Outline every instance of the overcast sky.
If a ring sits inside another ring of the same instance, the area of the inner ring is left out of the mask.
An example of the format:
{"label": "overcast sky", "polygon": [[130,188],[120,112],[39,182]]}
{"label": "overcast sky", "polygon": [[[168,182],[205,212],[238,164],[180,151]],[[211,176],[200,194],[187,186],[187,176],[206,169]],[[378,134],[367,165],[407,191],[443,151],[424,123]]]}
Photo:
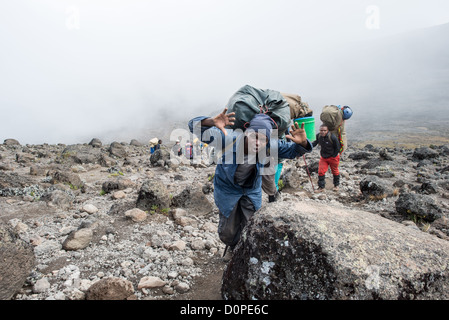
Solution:
{"label": "overcast sky", "polygon": [[[288,72],[289,66],[305,70],[317,58],[332,58],[332,48],[338,48],[449,22],[449,0],[370,0],[316,0],[312,1],[252,0],[159,0],[84,0],[16,0],[0,2],[0,143],[7,138],[17,138],[22,144],[59,143],[84,143],[107,132],[160,125],[165,120],[179,119],[222,108],[234,92],[245,84],[308,96],[311,100],[325,88],[312,90],[302,75]],[[316,77],[324,76],[317,71]]]}

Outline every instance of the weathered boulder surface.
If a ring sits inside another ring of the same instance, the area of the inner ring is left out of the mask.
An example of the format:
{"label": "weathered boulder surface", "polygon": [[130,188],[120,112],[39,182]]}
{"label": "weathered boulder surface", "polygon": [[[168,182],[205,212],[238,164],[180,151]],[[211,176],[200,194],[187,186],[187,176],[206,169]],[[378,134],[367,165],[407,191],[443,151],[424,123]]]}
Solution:
{"label": "weathered boulder surface", "polygon": [[432,149],[428,147],[422,147],[414,149],[413,158],[421,160],[426,159],[430,159],[435,158],[439,156],[439,153],[435,150]]}
{"label": "weathered boulder surface", "polygon": [[372,196],[385,197],[392,192],[390,187],[384,180],[380,179],[376,176],[366,176],[360,183],[360,189],[363,195],[366,196]]}
{"label": "weathered boulder surface", "polygon": [[214,207],[209,201],[201,189],[197,188],[193,188],[189,186],[177,195],[174,196],[172,200],[172,205],[176,207],[191,209],[191,211],[196,213],[199,215],[203,215],[213,211]]}
{"label": "weathered boulder surface", "polygon": [[33,249],[31,245],[20,239],[18,234],[13,230],[4,224],[0,224],[0,300],[10,300],[14,294],[21,289],[24,284],[26,279],[31,272],[35,265],[35,257]]}
{"label": "weathered boulder surface", "polygon": [[102,279],[93,284],[88,290],[86,296],[86,300],[124,300],[129,299],[133,296],[134,292],[134,288],[132,283],[128,280],[115,277],[111,277]]}
{"label": "weathered boulder surface", "polygon": [[109,151],[111,156],[116,156],[114,157],[122,158],[126,157],[128,153],[123,145],[117,142],[113,142],[110,144]]}
{"label": "weathered boulder surface", "polygon": [[138,208],[145,211],[147,210],[151,210],[154,205],[161,209],[170,207],[171,201],[170,196],[165,185],[161,181],[155,180],[146,180],[142,185],[138,195],[136,206]]}
{"label": "weathered boulder surface", "polygon": [[402,299],[449,299],[449,243],[426,233],[405,226],[372,213],[329,206],[322,204],[302,202],[280,202],[273,205],[269,204],[255,214],[242,234],[241,240],[234,250],[233,256],[223,275],[222,294],[224,299],[354,299],[358,300],[385,299],[391,300]]}
{"label": "weathered boulder surface", "polygon": [[442,217],[441,210],[438,206],[435,200],[429,196],[425,195],[416,194],[408,193],[401,193],[398,199],[395,203],[396,209],[397,212],[406,215],[414,215],[424,220],[432,222],[437,219]]}
{"label": "weathered boulder surface", "polygon": [[162,149],[158,149],[160,150],[156,150],[150,157],[150,161],[152,165],[156,165],[160,160],[163,160],[164,163],[170,159],[170,152],[166,150]]}

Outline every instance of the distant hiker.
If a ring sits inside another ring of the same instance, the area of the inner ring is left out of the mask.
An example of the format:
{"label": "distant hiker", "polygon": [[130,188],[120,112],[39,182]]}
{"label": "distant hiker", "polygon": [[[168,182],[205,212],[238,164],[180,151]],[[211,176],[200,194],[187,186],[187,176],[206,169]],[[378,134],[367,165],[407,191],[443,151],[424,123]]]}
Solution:
{"label": "distant hiker", "polygon": [[313,143],[314,148],[319,144],[321,148],[320,153],[321,157],[319,161],[318,177],[318,189],[315,191],[318,193],[324,191],[325,185],[325,175],[327,171],[329,166],[330,166],[333,177],[334,191],[338,191],[338,187],[340,183],[339,165],[340,157],[340,143],[338,138],[332,133],[331,133],[326,125],[322,124],[320,127],[320,132],[316,135],[316,139]]}
{"label": "distant hiker", "polygon": [[162,142],[163,141],[159,139],[158,142],[155,147],[155,150],[160,150]]}
{"label": "distant hiker", "polygon": [[239,241],[241,232],[246,223],[254,213],[262,207],[262,176],[264,168],[264,159],[259,159],[259,151],[277,147],[278,157],[292,159],[307,152],[311,152],[313,148],[306,136],[305,130],[296,124],[287,137],[294,142],[289,142],[270,138],[274,121],[267,114],[258,114],[254,116],[245,132],[224,128],[234,124],[234,112],[227,114],[227,107],[223,112],[213,118],[202,116],[190,120],[189,125],[190,131],[198,136],[200,140],[216,148],[223,153],[221,161],[217,163],[214,179],[214,199],[219,211],[219,222],[218,231],[220,239],[232,250]]}
{"label": "distant hiker", "polygon": [[180,141],[178,140],[176,140],[176,142],[174,146],[172,148],[173,154],[179,156],[183,155],[182,154],[182,148],[180,144]]}
{"label": "distant hiker", "polygon": [[156,149],[155,148],[159,141],[159,139],[158,138],[154,138],[150,140],[149,143],[150,150],[150,154],[153,154]]}
{"label": "distant hiker", "polygon": [[191,142],[190,144],[190,140],[187,140],[185,147],[185,155],[187,159],[193,159],[193,146]]}
{"label": "distant hiker", "polygon": [[352,117],[353,113],[352,109],[348,106],[332,105],[325,105],[320,115],[320,118],[323,124],[327,126],[328,130],[338,138],[340,143],[340,154],[347,149],[347,140],[345,127],[346,121]]}

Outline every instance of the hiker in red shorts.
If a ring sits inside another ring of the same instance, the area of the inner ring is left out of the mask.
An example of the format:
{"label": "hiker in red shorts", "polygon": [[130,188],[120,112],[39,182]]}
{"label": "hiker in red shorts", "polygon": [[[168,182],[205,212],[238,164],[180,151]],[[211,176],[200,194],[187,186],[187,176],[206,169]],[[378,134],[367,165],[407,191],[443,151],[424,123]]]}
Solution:
{"label": "hiker in red shorts", "polygon": [[330,165],[331,171],[333,175],[333,182],[334,186],[333,190],[338,192],[338,187],[340,183],[339,165],[340,157],[339,150],[340,152],[340,144],[338,138],[334,134],[330,133],[326,125],[322,124],[320,127],[320,133],[316,135],[316,140],[312,143],[314,147],[319,144],[320,146],[320,153],[321,157],[319,163],[318,176],[319,174],[318,188],[315,192],[319,193],[324,191],[325,185],[325,175]]}

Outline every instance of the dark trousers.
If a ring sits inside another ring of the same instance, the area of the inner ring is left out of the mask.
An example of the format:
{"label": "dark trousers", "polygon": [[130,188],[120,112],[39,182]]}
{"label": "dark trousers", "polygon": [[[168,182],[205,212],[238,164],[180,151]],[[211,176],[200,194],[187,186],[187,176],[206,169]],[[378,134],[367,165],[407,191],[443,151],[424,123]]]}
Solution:
{"label": "dark trousers", "polygon": [[219,218],[218,233],[220,238],[226,245],[231,247],[231,250],[238,243],[242,231],[248,221],[254,213],[255,209],[253,204],[250,199],[246,196],[242,196],[232,211],[228,218],[220,213]]}

